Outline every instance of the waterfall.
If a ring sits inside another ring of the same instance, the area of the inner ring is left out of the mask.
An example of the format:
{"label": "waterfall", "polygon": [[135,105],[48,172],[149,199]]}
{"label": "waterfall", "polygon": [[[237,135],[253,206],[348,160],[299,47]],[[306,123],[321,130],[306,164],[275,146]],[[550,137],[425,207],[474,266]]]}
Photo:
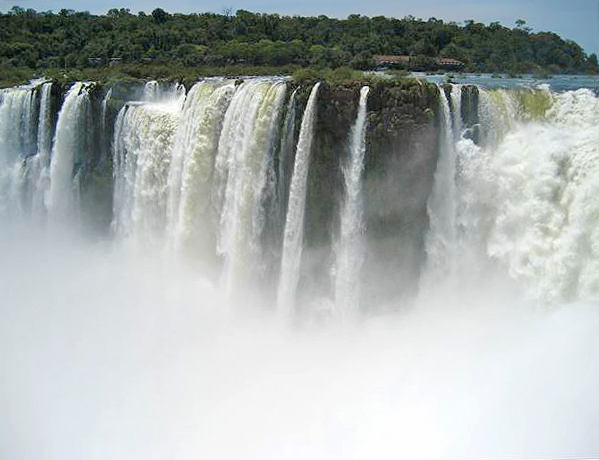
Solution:
{"label": "waterfall", "polygon": [[508,132],[513,129],[518,118],[518,109],[513,96],[514,91],[509,91],[502,89],[494,90],[480,90],[479,115],[482,127],[482,143],[495,149]]}
{"label": "waterfall", "polygon": [[0,214],[19,214],[25,204],[26,196],[27,178],[26,160],[36,154],[37,121],[36,116],[36,91],[34,87],[26,86],[8,89],[2,91],[2,101],[0,105]]}
{"label": "waterfall", "polygon": [[110,88],[107,92],[105,96],[102,101],[101,111],[101,125],[102,131],[104,134],[107,130],[107,117],[108,101],[111,99],[112,95],[112,88]]}
{"label": "waterfall", "polygon": [[298,283],[302,251],[305,205],[309,162],[316,116],[317,93],[320,83],[316,83],[311,91],[302,120],[295,158],[294,168],[290,188],[284,236],[282,259],[277,301],[279,313],[287,317],[293,312],[295,296]]}
{"label": "waterfall", "polygon": [[287,184],[293,170],[293,155],[295,144],[295,132],[297,104],[296,100],[297,88],[291,94],[284,122],[279,153],[278,172],[278,192],[277,192],[279,207],[278,211],[281,225],[281,232],[284,228],[284,223],[287,207],[288,196],[287,194],[288,188]]}
{"label": "waterfall", "polygon": [[[450,121],[450,112],[455,113],[458,99],[454,88],[451,95],[451,111],[446,99],[441,97],[441,140],[433,187],[428,204],[430,227],[426,240],[428,263],[427,276],[436,275],[436,280],[459,277],[469,278],[487,268],[498,266],[521,284],[530,298],[551,304],[594,298],[599,294],[599,251],[594,243],[597,238],[596,217],[599,213],[599,205],[595,197],[599,189],[599,133],[596,128],[599,121],[599,98],[588,89],[558,94],[544,90],[480,90],[479,116],[482,138],[479,146],[470,139],[460,137],[455,117]],[[468,267],[469,273],[455,273],[459,261],[459,267]],[[459,165],[459,188],[456,179],[456,169]]]}
{"label": "waterfall", "polygon": [[48,191],[50,184],[49,170],[50,162],[50,155],[52,147],[52,117],[51,102],[52,82],[47,82],[42,85],[38,124],[38,139],[37,154],[29,160],[30,165],[28,173],[29,177],[29,185],[32,203],[32,211],[34,215],[40,216],[44,214],[46,210],[45,205],[45,196]]}
{"label": "waterfall", "polygon": [[108,102],[112,96],[112,88],[110,88],[107,92],[105,96],[102,101],[102,105],[101,122],[103,130],[107,129],[106,128],[106,124],[107,108]]}
{"label": "waterfall", "polygon": [[119,113],[115,124],[114,145],[114,177],[115,183],[113,205],[113,227],[116,234],[122,237],[132,237],[135,242],[144,243],[159,241],[163,238],[166,227],[169,169],[175,134],[179,123],[179,101],[146,104],[132,103],[123,107]]}
{"label": "waterfall", "polygon": [[453,84],[451,87],[450,100],[451,98],[451,109],[452,123],[454,135],[456,139],[460,139],[462,128],[462,89],[463,89],[461,85]]}
{"label": "waterfall", "polygon": [[512,121],[513,127],[494,148],[483,148],[470,155],[464,171],[469,199],[476,198],[479,205],[470,209],[478,214],[478,221],[485,221],[485,228],[478,227],[476,231],[486,236],[485,246],[488,256],[501,264],[512,277],[524,285],[530,298],[552,303],[559,303],[582,299],[592,299],[599,295],[599,250],[595,242],[598,236],[596,220],[599,215],[599,203],[596,198],[599,188],[599,98],[587,89],[555,95],[543,119],[535,120],[528,116],[521,120]]}
{"label": "waterfall", "polygon": [[450,280],[455,274],[458,257],[457,220],[458,205],[457,174],[457,155],[456,144],[459,139],[461,130],[460,110],[461,88],[457,85],[452,85],[451,92],[451,107],[444,90],[440,87],[439,103],[440,129],[438,156],[432,191],[427,204],[427,211],[429,218],[429,231],[426,238],[427,269],[426,276],[430,281],[435,282],[441,279]]}
{"label": "waterfall", "polygon": [[[287,78],[257,78],[241,80],[209,78],[196,83],[186,96],[181,84],[146,83],[144,100],[127,102],[117,115],[114,127],[108,126],[110,89],[103,93],[92,83],[75,83],[64,95],[54,127],[53,95],[59,86],[45,80],[0,91],[0,211],[3,217],[47,216],[54,221],[77,216],[80,209],[102,202],[112,213],[112,227],[117,237],[177,253],[220,276],[225,297],[246,290],[267,291],[266,297],[277,295],[277,308],[283,316],[294,312],[302,264],[307,185],[319,85],[312,88],[297,137],[298,90],[287,94]],[[418,235],[406,250],[416,262],[408,266],[410,280],[420,276],[421,289],[444,282],[457,287],[487,270],[502,270],[524,287],[530,297],[552,303],[592,298],[599,289],[595,278],[594,209],[597,96],[589,90],[556,93],[547,88],[488,89],[453,85],[442,87],[437,104],[438,136],[424,134],[414,142],[409,140],[392,162],[373,156],[374,173],[368,176],[368,194],[384,193],[408,168],[437,154],[420,196],[363,196],[364,134],[368,88],[362,88],[357,117],[349,135],[349,155],[341,173],[345,191],[340,204],[339,232],[331,245],[327,238],[310,247],[314,257],[304,258],[332,269],[332,288],[314,272],[302,281],[317,302],[333,296],[338,311],[350,315],[359,310],[362,261],[366,259],[364,213],[369,215],[368,242],[377,241],[376,232]],[[112,133],[113,183],[106,176],[111,168],[91,169],[106,147],[93,128],[93,120],[104,133]],[[335,146],[319,158],[319,167],[336,168],[330,153],[344,148],[346,133],[322,138]],[[381,240],[377,255],[392,253]],[[330,225],[329,206],[318,209]],[[378,306],[387,300],[386,294],[371,303]],[[424,142],[431,153],[419,154]],[[277,279],[277,292],[268,288]],[[112,200],[105,200],[106,191],[112,192]]]}
{"label": "waterfall", "polygon": [[43,167],[49,166],[52,137],[52,123],[51,102],[52,82],[47,82],[42,85],[42,89],[38,125],[38,156]]}
{"label": "waterfall", "polygon": [[179,251],[185,248],[187,255],[196,254],[208,260],[214,251],[215,216],[212,214],[211,195],[214,164],[223,119],[235,91],[234,81],[219,79],[211,79],[195,84],[187,96],[181,115],[181,121],[176,132],[168,182],[168,232],[174,246]]}
{"label": "waterfall", "polygon": [[77,167],[85,153],[88,130],[87,120],[90,107],[90,98],[85,83],[78,82],[70,89],[59,112],[50,166],[50,184],[46,204],[50,216],[54,221],[77,215],[77,210],[79,194],[78,173]]}
{"label": "waterfall", "polygon": [[340,233],[335,250],[336,257],[335,276],[335,300],[337,311],[344,316],[353,316],[358,312],[360,291],[360,274],[364,256],[364,250],[363,187],[362,178],[364,166],[367,102],[370,87],[364,86],[361,90],[357,118],[350,135],[350,151],[349,162],[343,169],[345,189],[345,195],[341,213],[340,226]]}
{"label": "waterfall", "polygon": [[164,102],[177,100],[182,104],[185,98],[185,87],[177,82],[160,84],[158,81],[153,80],[147,82],[144,87],[142,100],[146,102]]}
{"label": "waterfall", "polygon": [[283,80],[257,79],[244,82],[237,90],[226,113],[220,138],[215,165],[214,196],[217,213],[220,217],[217,235],[217,251],[223,257],[224,265],[222,280],[227,298],[237,287],[253,285],[265,269],[262,255],[261,238],[265,219],[263,203],[268,167],[276,146],[276,138],[280,109],[284,100],[286,85]]}
{"label": "waterfall", "polygon": [[159,90],[160,90],[158,82],[154,80],[147,82],[144,87],[143,100],[150,102],[154,102],[158,100],[159,96]]}
{"label": "waterfall", "polygon": [[202,78],[184,95],[180,85],[155,84],[152,101],[143,99],[144,83],[118,82],[110,89],[95,83],[40,82],[0,92],[0,458],[28,459],[149,458],[263,458],[518,458],[585,457],[599,450],[594,426],[599,418],[599,334],[599,93],[587,90],[556,92],[549,89],[493,89],[435,84],[407,79],[380,80],[372,84],[330,82],[302,87],[285,77]]}

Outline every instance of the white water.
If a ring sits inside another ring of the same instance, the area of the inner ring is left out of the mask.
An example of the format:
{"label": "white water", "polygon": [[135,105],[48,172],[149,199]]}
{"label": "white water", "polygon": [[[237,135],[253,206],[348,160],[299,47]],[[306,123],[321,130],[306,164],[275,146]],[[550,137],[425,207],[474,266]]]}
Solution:
{"label": "white water", "polygon": [[162,103],[134,104],[124,106],[116,119],[114,141],[114,167],[115,181],[113,205],[114,209],[113,229],[119,237],[130,237],[135,244],[162,244],[166,227],[169,170],[174,139],[179,122],[179,100]]}
{"label": "white water", "polygon": [[35,91],[31,86],[22,87],[3,90],[2,102],[0,106],[0,215],[18,215],[22,213],[26,198],[26,173],[25,160],[30,156],[35,154],[35,127],[36,123],[35,114]]}
{"label": "white water", "polygon": [[532,298],[553,304],[572,301],[595,299],[599,291],[599,254],[595,242],[597,238],[596,221],[599,210],[597,198],[599,155],[599,103],[597,97],[587,89],[557,95],[544,120],[516,121],[512,130],[493,148],[479,148],[466,140],[459,142],[458,148],[463,159],[464,196],[472,205],[467,211],[476,215],[470,220],[477,223],[476,233],[485,237],[484,246],[488,257],[499,262],[512,277],[523,284]]}
{"label": "white water", "polygon": [[265,219],[264,199],[268,172],[278,140],[279,118],[286,88],[284,79],[249,79],[238,87],[233,80],[209,79],[196,84],[182,102],[179,92],[172,92],[169,101],[163,93],[158,103],[131,103],[122,109],[115,124],[114,144],[115,154],[114,228],[117,235],[129,237],[143,246],[149,241],[159,246],[165,243],[169,249],[214,271],[218,264],[214,257],[221,256],[224,266],[221,277],[224,292],[232,292],[259,281],[266,262],[262,256],[261,238]]}
{"label": "white water", "polygon": [[285,81],[257,79],[244,82],[238,89],[225,116],[219,143],[215,166],[215,197],[220,220],[217,236],[217,250],[224,260],[222,284],[228,298],[239,289],[250,289],[257,282],[265,269],[260,238],[262,234],[265,219],[263,201],[267,177],[267,169],[274,152],[276,144],[279,112],[283,102],[286,89]]}
{"label": "white water", "polygon": [[147,82],[144,87],[142,100],[147,102],[158,103],[177,100],[182,104],[185,98],[185,87],[178,83],[160,83],[157,81],[153,80]]}
{"label": "white water", "polygon": [[40,104],[38,124],[37,145],[37,153],[29,162],[29,169],[28,173],[31,193],[32,208],[32,214],[39,216],[43,216],[46,210],[45,203],[45,197],[48,192],[50,184],[49,168],[50,166],[50,157],[52,146],[52,124],[51,101],[52,82],[43,83],[40,99]]}
{"label": "white water", "polygon": [[288,177],[292,176],[287,172],[292,171],[295,142],[295,133],[296,119],[297,103],[296,99],[297,89],[295,89],[290,97],[287,111],[283,128],[283,134],[281,138],[281,144],[279,153],[278,190],[279,204],[280,208],[279,210],[282,228],[283,231],[284,222],[286,214],[288,197],[287,193],[288,189]]}
{"label": "white water", "polygon": [[[458,132],[448,110],[443,121],[454,140],[455,168],[437,169],[434,180],[456,187],[458,264],[468,267],[453,290],[431,288],[410,306],[392,305],[400,313],[365,319],[356,327],[289,328],[260,313],[265,307],[237,285],[235,298],[192,266],[177,263],[145,243],[133,254],[116,245],[83,241],[68,225],[58,239],[30,225],[11,225],[11,219],[0,219],[0,459],[6,460],[180,458],[240,459],[487,458],[581,458],[598,456],[599,315],[597,310],[599,261],[597,224],[599,99],[587,90],[551,95],[551,107],[539,117],[515,93],[481,92],[479,111],[483,140],[478,146]],[[254,203],[264,200],[266,172],[282,110],[283,89],[276,80],[251,87],[260,94],[239,96],[245,84],[237,88],[235,98],[264,100],[249,123],[251,108],[233,100],[223,116],[223,129],[236,136],[236,143],[201,144],[214,130],[188,123],[195,115],[209,118],[208,107],[226,102],[226,95],[213,99],[220,86],[192,103],[192,89],[182,110],[178,98],[151,104],[131,104],[119,114],[115,129],[115,222],[118,238],[167,241],[171,194],[176,182],[181,204],[187,179],[194,191],[209,167],[192,170],[191,164],[228,145],[211,187],[222,199],[216,209],[224,212],[228,190],[249,173],[257,188],[245,188]],[[30,110],[23,94],[11,89],[0,96],[0,133]],[[265,216],[261,207],[249,206],[216,223],[237,221],[237,232],[248,231],[247,223]],[[316,87],[302,122],[297,158],[309,165],[308,112],[314,114]],[[222,310],[223,298],[249,314],[227,316]],[[2,156],[1,171],[26,150],[19,142],[13,157]],[[173,159],[181,146],[180,179],[172,177]],[[304,215],[297,183],[289,199]],[[188,150],[193,145],[215,145],[202,150]],[[250,231],[244,242],[259,242]],[[275,109],[267,110],[265,91]],[[501,126],[501,135],[492,135],[493,126]],[[14,206],[12,195],[1,203]],[[515,110],[504,111],[504,100]],[[4,105],[10,98],[14,113]]]}
{"label": "white water", "polygon": [[144,87],[144,91],[143,98],[146,101],[150,102],[154,102],[158,101],[160,88],[158,82],[154,80],[147,82]]}
{"label": "white water", "polygon": [[492,148],[496,148],[503,138],[510,130],[514,128],[516,120],[518,120],[518,111],[512,93],[502,89],[480,92],[479,113],[481,124],[483,127],[483,144]]}
{"label": "white water", "polygon": [[112,96],[112,88],[110,88],[107,92],[105,96],[102,101],[102,106],[101,121],[102,131],[104,134],[107,130],[107,113],[108,103]]}
{"label": "white water", "polygon": [[50,165],[50,184],[46,200],[49,216],[53,221],[60,221],[78,216],[78,196],[79,188],[76,167],[76,160],[85,153],[81,151],[84,146],[84,142],[88,127],[87,123],[88,113],[90,109],[90,100],[85,84],[78,82],[70,89],[59,112]]}
{"label": "white water", "polygon": [[38,155],[42,166],[47,167],[49,164],[52,140],[51,136],[52,132],[51,105],[51,100],[52,82],[43,83],[42,89],[38,125]]}
{"label": "white water", "polygon": [[308,171],[316,113],[317,94],[320,83],[316,83],[312,88],[302,120],[295,158],[293,174],[290,187],[284,235],[281,269],[277,301],[278,309],[281,315],[287,317],[293,314],[296,290],[298,285],[302,251],[305,205]]}
{"label": "white water", "polygon": [[193,254],[201,259],[214,262],[213,258],[215,243],[215,219],[212,204],[212,180],[215,158],[223,119],[235,91],[234,82],[216,79],[204,81],[194,85],[187,96],[181,115],[181,122],[176,133],[168,180],[168,234],[176,251],[186,250],[187,255]]}
{"label": "white water", "polygon": [[441,281],[448,282],[455,281],[456,272],[460,249],[458,243],[458,185],[457,156],[456,145],[461,135],[461,117],[460,113],[461,87],[454,84],[451,91],[451,107],[444,90],[439,86],[440,96],[439,110],[442,128],[439,138],[439,151],[434,180],[433,188],[427,206],[427,210],[429,218],[429,229],[426,240],[427,266],[423,282],[430,284],[424,288],[430,288]]}
{"label": "white water", "polygon": [[366,86],[361,89],[357,118],[350,134],[350,154],[348,163],[343,169],[345,189],[345,195],[341,213],[340,226],[340,233],[335,250],[336,257],[335,272],[335,302],[338,313],[343,316],[353,317],[359,312],[360,280],[360,275],[363,262],[365,247],[364,237],[365,227],[363,216],[363,182],[362,178],[364,166],[367,104],[368,95],[370,88]]}

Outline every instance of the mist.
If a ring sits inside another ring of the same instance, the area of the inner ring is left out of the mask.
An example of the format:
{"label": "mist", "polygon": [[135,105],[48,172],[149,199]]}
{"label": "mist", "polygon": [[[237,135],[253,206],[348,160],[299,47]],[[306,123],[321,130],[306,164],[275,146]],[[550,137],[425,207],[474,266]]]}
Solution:
{"label": "mist", "polygon": [[17,232],[2,231],[0,270],[0,357],[2,377],[0,381],[0,458],[29,459],[298,458],[377,458],[402,456],[412,458],[581,458],[597,454],[598,413],[599,314],[594,304],[574,304],[551,309],[524,303],[518,288],[498,275],[465,290],[433,290],[394,314],[371,318],[353,324],[305,323],[301,326],[278,322],[254,304],[224,308],[217,287],[181,265],[157,256],[132,251],[118,244],[73,238],[53,238],[22,228]]}

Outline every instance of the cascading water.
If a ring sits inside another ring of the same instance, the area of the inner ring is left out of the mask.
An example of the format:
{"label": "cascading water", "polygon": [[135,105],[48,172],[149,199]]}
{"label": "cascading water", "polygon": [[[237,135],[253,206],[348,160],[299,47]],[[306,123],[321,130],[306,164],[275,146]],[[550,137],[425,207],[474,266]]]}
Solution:
{"label": "cascading water", "polygon": [[176,250],[180,251],[185,249],[187,254],[191,253],[209,261],[214,250],[215,217],[212,213],[212,203],[211,196],[214,162],[223,119],[235,91],[234,81],[229,80],[213,79],[197,83],[190,91],[186,99],[181,116],[181,121],[175,136],[174,147],[169,171],[168,233]]}
{"label": "cascading water", "polygon": [[50,155],[52,147],[52,112],[51,108],[52,82],[46,82],[42,86],[38,124],[38,143],[37,154],[30,159],[28,171],[29,187],[31,191],[32,209],[33,214],[39,216],[44,214],[46,209],[44,199],[49,188],[50,184],[49,170],[50,162]]}
{"label": "cascading water", "polygon": [[101,122],[104,129],[105,129],[106,125],[107,108],[108,102],[111,99],[112,95],[112,88],[110,88],[106,93],[106,94],[102,101],[102,107]]}
{"label": "cascading water", "polygon": [[459,254],[457,234],[458,193],[457,186],[457,155],[456,144],[461,134],[460,106],[459,102],[461,98],[461,86],[453,85],[451,89],[451,107],[444,89],[440,86],[439,107],[441,130],[439,138],[439,151],[433,187],[427,206],[427,210],[429,218],[429,229],[426,239],[427,267],[425,274],[425,282],[436,283],[440,280],[449,280],[454,277]]}
{"label": "cascading water", "polygon": [[290,97],[283,128],[279,153],[278,172],[278,189],[279,217],[281,224],[281,235],[284,228],[288,197],[287,193],[288,187],[288,182],[291,177],[293,169],[293,156],[295,144],[295,132],[297,104],[296,99],[297,89],[295,89]]}
{"label": "cascading water", "polygon": [[79,189],[78,176],[81,159],[85,154],[87,138],[88,119],[90,107],[90,98],[85,83],[78,82],[69,90],[58,116],[56,131],[50,165],[50,184],[46,201],[49,217],[55,221],[67,219],[78,215],[78,205]]}
{"label": "cascading water", "polygon": [[[282,238],[279,305],[293,303],[299,270],[305,189],[306,162],[295,161],[293,179],[289,182],[290,152],[295,136],[296,91],[291,95],[285,115],[281,111],[286,86],[284,80],[258,78],[236,85],[233,80],[209,79],[197,84],[183,103],[184,92],[180,85],[146,84],[147,97],[163,101],[158,103],[129,103],[118,115],[114,133],[114,226],[118,235],[150,235],[167,240],[177,250],[201,259],[220,254],[224,262],[223,283],[233,292],[236,284],[252,284],[277,257],[265,256],[264,228],[267,214],[269,230],[281,235],[269,238],[268,245]],[[587,223],[573,227],[573,218],[583,213],[576,206],[593,207],[580,196],[583,187],[592,187],[592,128],[596,98],[590,91],[556,94],[547,88],[478,90],[476,106],[471,98],[461,101],[466,88],[456,85],[442,91],[438,111],[440,122],[439,156],[427,208],[430,225],[425,244],[427,263],[423,279],[441,280],[461,276],[457,265],[472,268],[487,260],[504,265],[510,274],[530,287],[532,297],[558,302],[594,296],[593,249],[584,251],[585,257],[574,257],[591,239]],[[77,213],[78,183],[92,145],[88,130],[91,107],[87,83],[76,83],[65,96],[54,131],[51,102],[53,83],[40,81],[24,87],[2,90],[0,101],[0,142],[3,213],[45,215],[45,208],[58,219]],[[552,185],[543,183],[553,194],[551,199],[541,198],[532,178],[507,190],[504,185],[516,181],[510,168],[525,168],[533,164],[551,166]],[[315,95],[309,104],[297,148],[302,157],[309,158],[310,121],[315,107]],[[519,147],[517,137],[524,132],[541,136],[535,146],[559,131],[563,142],[546,142],[544,156],[529,144]],[[472,128],[463,120],[465,102],[470,110],[476,110],[476,137],[464,132]],[[342,277],[341,237],[336,243],[335,282],[341,284]],[[101,102],[100,132],[108,131],[105,119],[110,90]],[[335,286],[335,298],[352,297],[350,290]],[[526,218],[512,214],[532,200]],[[353,225],[343,225],[348,206],[345,202],[341,220],[342,234]],[[277,224],[279,213],[286,213],[284,232]],[[570,153],[559,147],[568,141]],[[515,151],[528,152],[527,161]],[[349,190],[347,170],[344,185]],[[358,281],[344,284],[358,287]]]}
{"label": "cascading water", "polygon": [[26,160],[36,154],[36,92],[35,87],[25,86],[21,87],[3,90],[2,102],[0,106],[0,214],[20,214],[26,200]]}
{"label": "cascading water", "polygon": [[50,155],[52,140],[52,125],[51,102],[51,95],[53,84],[52,82],[47,82],[42,85],[41,98],[38,125],[38,154],[40,158],[41,164],[45,167],[49,166]]}
{"label": "cascading water", "polygon": [[357,118],[350,135],[350,154],[348,163],[343,169],[345,188],[345,195],[341,213],[340,233],[335,250],[336,257],[335,272],[335,300],[337,312],[343,316],[354,316],[358,312],[360,291],[360,274],[364,256],[364,249],[363,190],[362,178],[364,165],[367,104],[368,95],[370,88],[366,86],[361,89]]}
{"label": "cascading water", "polygon": [[178,83],[160,83],[157,81],[153,80],[147,82],[144,87],[142,100],[146,102],[165,102],[177,100],[182,104],[185,97],[185,87]]}
{"label": "cascading water", "polygon": [[243,286],[247,288],[258,279],[265,269],[261,246],[261,237],[265,221],[264,196],[267,180],[268,168],[276,146],[279,113],[284,100],[286,85],[283,80],[256,79],[244,82],[237,91],[226,114],[220,138],[215,165],[216,179],[214,183],[216,203],[220,218],[220,222],[217,237],[217,251],[224,258],[223,283],[226,298],[229,298],[233,291]]}
{"label": "cascading water", "polygon": [[169,170],[175,135],[179,122],[180,105],[178,100],[162,103],[152,103],[146,104],[132,103],[122,108],[115,124],[114,147],[114,178],[115,182],[113,203],[114,209],[113,229],[121,237],[127,236],[142,244],[163,239],[166,226]]}
{"label": "cascading water", "polygon": [[[512,278],[524,283],[530,296],[536,299],[553,303],[595,298],[599,292],[599,253],[594,242],[597,238],[595,220],[599,210],[595,196],[599,185],[597,172],[599,155],[599,99],[589,89],[555,95],[551,106],[541,118],[532,117],[530,112],[539,104],[521,105],[520,110],[530,114],[513,122],[513,128],[495,145],[477,147],[467,140],[459,147],[463,152],[464,197],[476,204],[468,209],[477,225],[475,232],[486,236],[485,245],[487,256],[502,263]],[[542,91],[537,97],[546,102],[546,95]]]}
{"label": "cascading water", "polygon": [[[181,86],[156,84],[157,100],[142,100],[143,84],[129,94],[118,84],[109,102],[102,87],[80,83],[67,90],[55,128],[59,85],[41,82],[0,92],[0,457],[43,460],[54,458],[169,458],[175,450],[179,458],[479,458],[484,455],[502,458],[590,457],[599,450],[595,429],[597,416],[599,297],[599,97],[587,89],[558,93],[547,88],[486,90],[468,85],[445,87],[439,97],[433,84],[393,80],[362,88],[356,121],[352,120],[358,87],[325,83],[294,91],[285,107],[286,92],[295,84],[284,78],[213,79],[198,82],[185,98]],[[142,251],[130,251],[127,244],[106,244],[107,227],[99,240],[66,217],[66,226],[47,235],[37,219],[27,220],[28,200],[46,194],[51,216],[58,220],[81,209],[93,214],[99,209],[89,197],[101,187],[114,193],[101,203],[112,208],[115,241],[136,242]],[[333,292],[341,317],[364,311],[359,327],[344,328],[315,311],[312,301],[328,303]],[[281,263],[277,311],[286,318],[299,312],[299,328],[281,327],[265,315],[274,294],[270,284]],[[95,168],[106,149],[100,138],[111,132],[113,169]],[[394,298],[395,291],[411,291],[421,270],[423,296]],[[388,260],[415,255],[417,268],[402,264],[399,277]],[[311,92],[297,137],[296,114],[307,93]],[[246,315],[223,315],[223,298]],[[45,163],[50,173],[37,192],[36,179]],[[205,266],[169,258],[174,251]],[[286,209],[285,229],[271,226]],[[398,285],[391,295],[376,296],[390,284]],[[338,161],[350,138],[348,162]],[[121,107],[113,127],[104,123]],[[333,237],[339,212],[339,237]],[[334,265],[335,279],[325,276]]]}
{"label": "cascading water", "polygon": [[480,91],[479,116],[483,130],[482,144],[495,148],[503,138],[514,126],[515,121],[518,119],[518,112],[513,93],[503,89],[498,89],[491,91]]}
{"label": "cascading water", "polygon": [[320,83],[316,83],[311,91],[302,120],[295,158],[293,174],[290,187],[284,235],[280,277],[277,300],[278,310],[282,316],[290,316],[294,310],[294,302],[298,283],[302,251],[305,203],[309,162],[315,123],[317,96]]}
{"label": "cascading water", "polygon": [[154,80],[147,82],[144,87],[143,100],[150,102],[154,102],[158,101],[160,88],[158,82]]}

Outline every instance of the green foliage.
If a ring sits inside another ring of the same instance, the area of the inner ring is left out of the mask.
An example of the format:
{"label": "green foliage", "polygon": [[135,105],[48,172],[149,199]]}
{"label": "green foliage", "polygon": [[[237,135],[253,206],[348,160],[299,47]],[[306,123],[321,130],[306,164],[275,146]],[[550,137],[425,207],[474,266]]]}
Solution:
{"label": "green foliage", "polygon": [[34,77],[34,70],[27,68],[15,68],[4,64],[0,66],[0,88],[11,87],[26,82]]}
{"label": "green foliage", "polygon": [[294,82],[299,85],[303,85],[314,84],[315,82],[323,80],[323,72],[312,68],[307,68],[305,69],[301,69],[297,70],[293,76]]}
{"label": "green foliage", "polygon": [[336,69],[320,69],[320,70],[311,68],[298,70],[294,73],[293,78],[294,82],[299,85],[310,85],[320,81],[325,81],[334,84],[344,84],[359,81],[368,81],[369,77],[364,75],[361,71],[354,70],[347,67],[341,67]]}
{"label": "green foliage", "polygon": [[416,56],[416,63],[425,69],[430,60],[438,57],[455,58],[465,63],[465,70],[480,72],[531,72],[539,68],[557,72],[576,72],[599,73],[599,65],[595,55],[589,56],[575,43],[548,32],[533,33],[523,20],[517,20],[517,27],[510,29],[495,22],[487,26],[468,19],[462,27],[433,18],[426,21],[412,17],[402,19],[353,15],[344,20],[320,16],[316,17],[282,16],[275,14],[259,14],[239,9],[235,15],[206,13],[192,14],[170,14],[158,7],[150,13],[131,14],[127,8],[112,8],[105,16],[63,9],[57,14],[15,7],[5,14],[0,14],[0,64],[15,68],[74,70],[89,67],[108,67],[119,59],[121,64],[144,66],[140,73],[151,70],[148,66],[170,69],[240,66],[311,66],[320,69],[333,69],[350,66],[355,69],[368,69],[376,65],[373,56],[379,54],[399,54]]}
{"label": "green foliage", "polygon": [[354,56],[351,61],[350,66],[355,69],[365,70],[372,69],[376,67],[376,60],[371,52],[367,51],[362,51]]}

